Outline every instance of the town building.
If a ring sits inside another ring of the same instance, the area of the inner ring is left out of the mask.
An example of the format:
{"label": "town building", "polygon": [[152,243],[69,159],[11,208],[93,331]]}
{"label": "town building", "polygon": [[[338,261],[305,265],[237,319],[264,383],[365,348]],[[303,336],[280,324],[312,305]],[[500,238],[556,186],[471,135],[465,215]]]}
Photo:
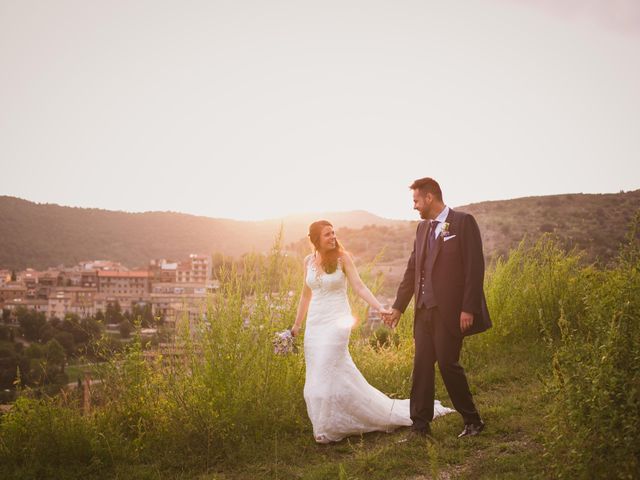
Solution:
{"label": "town building", "polygon": [[150,297],[154,317],[162,319],[163,321],[174,325],[182,318],[188,318],[191,323],[200,318],[206,313],[207,303],[207,289],[205,284],[197,283],[181,283],[173,282],[171,283],[157,283],[152,286],[152,291]]}
{"label": "town building", "polygon": [[1,286],[0,287],[0,305],[10,301],[26,298],[27,290],[26,286],[22,283],[15,281],[17,282],[8,282]]}
{"label": "town building", "polygon": [[104,295],[118,298],[132,298],[142,300],[149,294],[149,272],[145,271],[97,271],[98,287],[98,291]]}
{"label": "town building", "polygon": [[164,260],[151,260],[148,270],[130,270],[118,263],[105,260],[83,262],[72,268],[57,267],[41,271],[27,269],[17,273],[17,281],[11,282],[11,271],[0,269],[0,307],[12,311],[21,306],[43,313],[49,318],[62,318],[71,312],[81,317],[96,315],[98,311],[106,312],[108,305],[118,302],[123,312],[130,311],[134,305],[143,305],[151,301],[153,315],[174,322],[185,315],[193,321],[204,313],[208,293],[214,291],[216,286],[212,280],[209,256],[192,254],[185,261],[175,262]]}
{"label": "town building", "polygon": [[179,283],[200,283],[205,284],[211,280],[211,270],[209,257],[205,255],[191,254],[187,260],[178,264],[176,281]]}
{"label": "town building", "polygon": [[23,307],[29,310],[35,311],[39,313],[44,313],[47,318],[50,316],[48,312],[49,311],[48,302],[47,300],[37,299],[20,298],[16,298],[3,303],[3,309],[11,312],[15,312],[18,308]]}

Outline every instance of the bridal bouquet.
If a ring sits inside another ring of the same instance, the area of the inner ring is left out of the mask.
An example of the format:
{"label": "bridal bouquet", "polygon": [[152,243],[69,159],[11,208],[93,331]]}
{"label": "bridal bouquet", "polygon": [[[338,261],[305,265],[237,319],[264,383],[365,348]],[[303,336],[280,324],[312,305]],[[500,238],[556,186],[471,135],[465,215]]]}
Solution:
{"label": "bridal bouquet", "polygon": [[291,353],[295,353],[297,350],[295,343],[294,337],[291,332],[292,331],[288,329],[280,332],[276,332],[273,340],[274,350],[275,355],[287,355]]}

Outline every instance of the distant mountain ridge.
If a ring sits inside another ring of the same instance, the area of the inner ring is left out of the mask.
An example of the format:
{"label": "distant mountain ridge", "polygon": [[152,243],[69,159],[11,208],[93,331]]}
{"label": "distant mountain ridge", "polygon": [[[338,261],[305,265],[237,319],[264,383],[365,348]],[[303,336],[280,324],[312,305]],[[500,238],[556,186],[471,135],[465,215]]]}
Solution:
{"label": "distant mountain ridge", "polygon": [[[487,201],[452,208],[473,214],[480,226],[485,256],[488,262],[505,255],[525,237],[534,240],[546,232],[555,235],[567,249],[576,248],[586,253],[585,261],[606,263],[616,255],[627,233],[633,217],[640,209],[640,190],[610,194],[567,194],[521,198],[496,201]],[[383,258],[378,258],[378,263],[385,267],[387,276],[392,272],[397,277],[396,267],[402,270],[411,251],[417,223],[417,221],[399,221],[390,225],[369,225],[361,228],[341,227],[337,232],[342,243],[358,258],[365,261],[370,260],[384,250]],[[309,249],[305,240],[301,240],[291,248],[301,252]]]}
{"label": "distant mountain ridge", "polygon": [[[364,211],[314,213],[261,221],[244,221],[212,218],[172,212],[156,212],[134,213],[36,203],[14,197],[0,196],[0,268],[19,269],[30,267],[41,269],[62,264],[70,266],[84,260],[107,259],[121,262],[130,267],[145,267],[152,258],[182,259],[190,253],[212,254],[216,252],[235,257],[251,251],[265,252],[270,248],[282,224],[285,244],[294,249],[308,251],[307,230],[309,223],[320,218],[329,219],[337,228],[339,237],[349,250],[364,261],[385,250],[382,261],[387,264],[406,262],[412,246],[416,221],[386,219]],[[576,247],[587,252],[589,260],[608,260],[614,255],[623,239],[633,216],[640,207],[640,190],[611,194],[567,194],[482,202],[454,208],[474,214],[482,231],[485,253],[488,259],[505,254],[526,235],[533,238],[545,232],[555,233],[569,247]]]}
{"label": "distant mountain ridge", "polygon": [[266,251],[271,247],[282,225],[285,244],[292,242],[306,235],[309,223],[320,218],[329,218],[338,225],[345,224],[359,228],[368,224],[388,225],[397,222],[379,217],[364,211],[298,215],[265,221],[246,221],[212,218],[172,212],[131,213],[90,208],[67,207],[54,204],[40,204],[14,197],[0,196],[0,268],[19,269],[30,267],[41,269],[62,264],[70,266],[87,259],[108,259],[121,262],[130,267],[145,266],[151,258],[183,259],[190,253],[210,254],[216,252],[235,257],[251,251]]}

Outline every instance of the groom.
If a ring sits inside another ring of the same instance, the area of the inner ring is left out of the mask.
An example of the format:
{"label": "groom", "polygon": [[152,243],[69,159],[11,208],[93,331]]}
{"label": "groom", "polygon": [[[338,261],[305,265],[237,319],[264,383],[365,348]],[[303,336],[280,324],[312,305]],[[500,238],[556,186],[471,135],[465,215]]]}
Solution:
{"label": "groom", "polygon": [[484,424],[474,404],[463,367],[458,363],[464,336],[481,332],[492,327],[483,290],[484,262],[480,232],[472,215],[452,210],[444,204],[439,183],[428,177],[416,180],[412,185],[414,209],[418,211],[423,221],[418,225],[413,249],[391,313],[385,317],[385,323],[394,329],[413,296],[415,300],[414,335],[415,353],[410,406],[412,429],[418,435],[430,435],[430,424],[434,414],[435,378],[434,366],[436,361],[445,385],[455,408],[463,416],[464,428],[458,437],[476,435],[482,431]]}

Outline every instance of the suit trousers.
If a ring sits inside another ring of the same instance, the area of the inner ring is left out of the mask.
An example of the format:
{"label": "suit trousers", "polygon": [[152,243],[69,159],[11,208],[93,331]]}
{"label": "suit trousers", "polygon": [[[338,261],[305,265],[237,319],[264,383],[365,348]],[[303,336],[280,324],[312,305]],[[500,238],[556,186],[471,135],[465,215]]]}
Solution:
{"label": "suit trousers", "polygon": [[435,385],[435,362],[437,362],[444,383],[454,407],[462,416],[465,424],[473,423],[477,425],[481,420],[474,404],[463,367],[459,363],[463,337],[452,335],[446,327],[436,307],[428,309],[417,307],[414,322],[414,332],[415,352],[412,385],[410,400],[410,414],[414,429],[425,429],[433,419],[434,411]]}

